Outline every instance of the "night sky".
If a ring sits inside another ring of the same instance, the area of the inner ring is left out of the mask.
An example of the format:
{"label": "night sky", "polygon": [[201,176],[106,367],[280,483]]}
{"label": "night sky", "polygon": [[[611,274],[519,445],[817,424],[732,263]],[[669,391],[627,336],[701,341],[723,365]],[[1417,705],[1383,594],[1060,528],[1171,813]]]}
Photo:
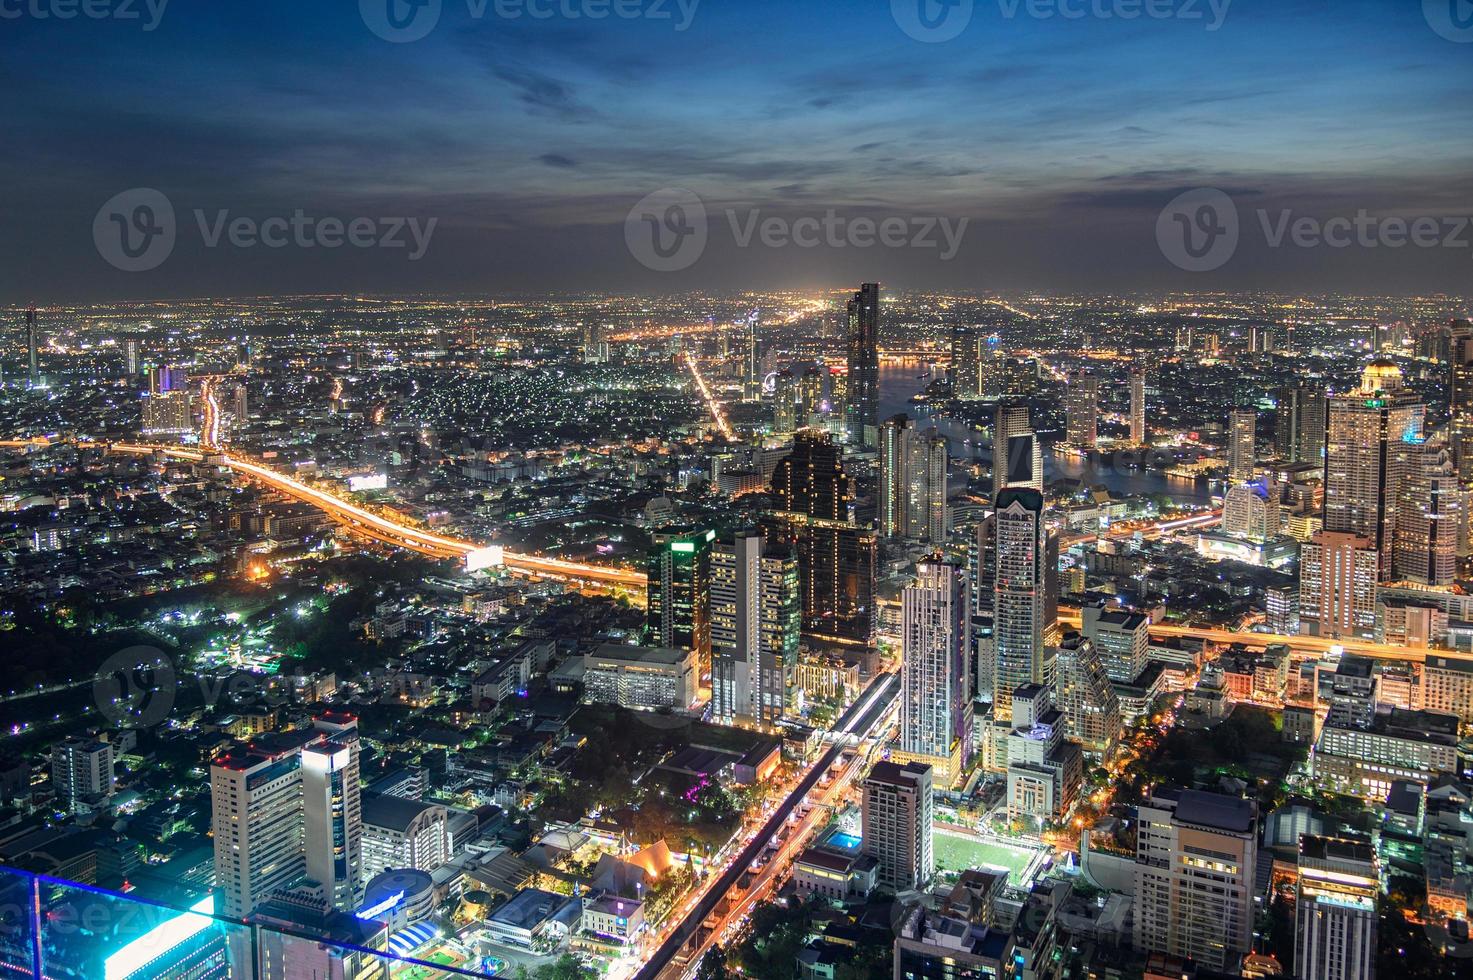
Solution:
{"label": "night sky", "polygon": [[[979,0],[959,37],[927,44],[906,36],[887,2],[701,0],[689,22],[675,0],[661,4],[667,19],[508,19],[449,0],[425,39],[391,44],[371,32],[355,0],[171,0],[154,30],[144,0],[130,0],[142,20],[1,18],[0,303],[334,292],[671,291],[826,286],[877,278],[901,287],[976,290],[1132,291],[1159,288],[1473,294],[1473,231],[1462,232],[1463,248],[1267,248],[1257,214],[1451,216],[1473,214],[1473,44],[1439,35],[1420,0],[1234,0],[1217,30],[1209,0],[1174,0],[1201,19],[1034,18],[1008,0]],[[410,262],[403,248],[205,248],[193,210],[263,219],[301,209],[312,216],[439,219],[424,258]],[[724,211],[768,217],[969,217],[970,225],[954,259],[927,248],[738,247]],[[1227,191],[1242,213],[1242,242],[1232,260],[1213,272],[1181,272],[1157,247],[1157,215],[1178,193],[1203,186]],[[102,203],[136,186],[161,190],[177,211],[177,245],[165,263],[147,272],[120,272],[101,258],[92,229]],[[651,272],[625,246],[625,217],[638,200],[665,187],[696,193],[709,213],[709,242],[698,262],[678,272]],[[9,11],[66,0],[2,0]],[[555,0],[581,8],[606,0]]]}

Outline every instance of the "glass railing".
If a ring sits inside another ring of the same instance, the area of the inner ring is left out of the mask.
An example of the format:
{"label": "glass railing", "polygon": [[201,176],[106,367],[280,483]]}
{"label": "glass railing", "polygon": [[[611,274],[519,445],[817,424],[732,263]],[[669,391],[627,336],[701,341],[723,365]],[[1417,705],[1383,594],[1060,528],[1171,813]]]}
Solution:
{"label": "glass railing", "polygon": [[[321,932],[283,920],[278,924],[234,921],[214,914],[216,896],[206,889],[173,889],[165,902],[42,875],[0,867],[0,980],[287,980],[306,976],[323,980],[434,980],[453,977],[502,977],[513,972],[509,963],[447,935],[427,922],[391,935],[387,923],[340,916]],[[408,956],[394,951],[405,947],[407,935],[416,943]]]}

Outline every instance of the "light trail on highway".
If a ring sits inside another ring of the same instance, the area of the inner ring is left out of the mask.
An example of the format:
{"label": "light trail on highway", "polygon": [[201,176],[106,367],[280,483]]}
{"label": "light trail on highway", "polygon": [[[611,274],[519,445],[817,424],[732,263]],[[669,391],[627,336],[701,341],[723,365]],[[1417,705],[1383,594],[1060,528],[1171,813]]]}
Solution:
{"label": "light trail on highway", "polygon": [[687,364],[698,390],[714,419],[720,432],[726,439],[735,441],[736,434],[725,416],[724,408],[721,403],[716,397],[701,374],[695,357],[692,352],[686,352],[686,358]]}

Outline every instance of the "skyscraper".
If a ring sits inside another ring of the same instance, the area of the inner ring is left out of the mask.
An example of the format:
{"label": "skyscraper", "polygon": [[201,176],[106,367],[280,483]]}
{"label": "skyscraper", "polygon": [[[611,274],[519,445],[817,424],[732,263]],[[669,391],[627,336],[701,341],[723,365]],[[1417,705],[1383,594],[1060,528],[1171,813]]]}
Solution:
{"label": "skyscraper", "polygon": [[39,386],[41,380],[38,361],[38,345],[36,311],[33,306],[26,312],[28,364],[28,385],[33,388]]}
{"label": "skyscraper", "polygon": [[917,762],[903,764],[882,760],[875,764],[863,785],[862,826],[862,852],[876,858],[878,881],[900,891],[921,888],[934,876],[933,829],[933,773],[930,766]]}
{"label": "skyscraper", "polygon": [[774,380],[773,399],[773,434],[784,435],[794,432],[799,426],[798,404],[799,392],[797,377],[789,370],[780,371]]}
{"label": "skyscraper", "polygon": [[971,759],[972,675],[970,632],[971,605],[968,579],[962,570],[936,556],[917,563],[915,580],[902,592],[902,684],[900,714],[900,735],[897,757],[917,760],[935,767],[937,779],[947,785],[964,771]]}
{"label": "skyscraper", "polygon": [[1055,657],[1056,683],[1056,703],[1065,716],[1067,734],[1082,745],[1084,750],[1099,758],[1108,756],[1116,744],[1123,726],[1119,701],[1103,661],[1094,643],[1078,633],[1065,636]]}
{"label": "skyscraper", "polygon": [[1258,811],[1253,801],[1192,790],[1159,790],[1138,812],[1133,943],[1137,950],[1161,952],[1195,960],[1199,966],[1218,971],[1236,970],[1238,958],[1252,950],[1257,866]]}
{"label": "skyscraper", "polygon": [[1044,636],[1047,626],[1047,586],[1045,565],[1048,553],[1043,497],[1037,490],[1013,488],[1002,491],[995,502],[994,642],[995,646],[994,691],[994,717],[1002,721],[1010,720],[1012,691],[1026,684],[1048,684],[1052,680],[1046,659]]}
{"label": "skyscraper", "polygon": [[652,646],[694,651],[702,670],[710,666],[711,644],[710,608],[710,549],[715,537],[715,531],[699,531],[687,526],[663,529],[655,533],[648,559],[647,639]]}
{"label": "skyscraper", "polygon": [[1300,547],[1299,632],[1309,635],[1333,638],[1345,637],[1373,639],[1375,634],[1377,583],[1379,579],[1379,554],[1372,539],[1347,532],[1321,531]]}
{"label": "skyscraper", "polygon": [[1300,837],[1298,849],[1298,877],[1295,906],[1295,976],[1304,980],[1371,980],[1375,971],[1378,916],[1375,906],[1381,885],[1375,849],[1369,842],[1305,834]]}
{"label": "skyscraper", "polygon": [[1449,440],[1459,478],[1465,487],[1473,484],[1473,324],[1466,320],[1455,320],[1447,327],[1447,356],[1449,371]]}
{"label": "skyscraper", "polygon": [[130,337],[124,341],[125,355],[125,369],[128,379],[136,378],[139,372],[140,345],[138,339]]}
{"label": "skyscraper", "polygon": [[1323,389],[1302,386],[1282,389],[1278,394],[1275,415],[1275,456],[1283,462],[1323,464],[1327,415],[1327,400]]}
{"label": "skyscraper", "polygon": [[981,397],[980,380],[980,352],[982,339],[975,327],[954,325],[951,332],[951,359],[950,378],[954,397],[963,400],[975,400]]}
{"label": "skyscraper", "polygon": [[214,759],[210,769],[216,886],[223,894],[222,914],[240,919],[281,891],[309,878],[322,886],[337,909],[353,911],[361,872],[361,798],[358,777],[356,721],[347,715],[330,715],[316,721],[314,729],[257,735],[250,744],[240,743]]}
{"label": "skyscraper", "polygon": [[994,498],[1001,490],[1011,487],[1024,487],[1043,491],[1043,466],[1041,445],[1032,427],[1030,409],[1026,403],[1004,403],[999,404],[994,414],[993,465],[993,490]]}
{"label": "skyscraper", "polygon": [[1247,482],[1231,486],[1225,493],[1222,530],[1226,534],[1256,543],[1264,543],[1278,536],[1280,523],[1278,499],[1270,487],[1258,482]]}
{"label": "skyscraper", "polygon": [[817,365],[806,369],[799,382],[799,403],[797,423],[799,428],[811,426],[818,423],[823,412],[825,402],[823,390],[823,373]]}
{"label": "skyscraper", "polygon": [[743,371],[743,401],[757,401],[760,396],[762,382],[760,353],[758,339],[758,329],[760,318],[760,310],[754,309],[747,315]]}
{"label": "skyscraper", "polygon": [[1256,430],[1257,414],[1254,408],[1233,408],[1229,415],[1227,436],[1228,440],[1228,486],[1235,486],[1248,482],[1253,478],[1256,459]]}
{"label": "skyscraper", "polygon": [[712,714],[720,723],[775,728],[783,719],[798,651],[801,613],[798,560],[789,550],[769,547],[761,533],[749,532],[716,543],[711,555],[712,687]]}
{"label": "skyscraper", "polygon": [[1456,573],[1459,530],[1463,521],[1464,497],[1442,436],[1438,435],[1425,442],[1402,443],[1396,450],[1408,456],[1396,513],[1393,566],[1393,578],[1431,586],[1445,586],[1453,583]]}
{"label": "skyscraper", "polygon": [[1096,448],[1098,441],[1098,378],[1083,370],[1070,373],[1066,395],[1066,440],[1069,445],[1084,450]]}
{"label": "skyscraper", "polygon": [[869,449],[877,447],[879,424],[879,361],[878,357],[880,289],[879,283],[865,283],[849,302],[847,307],[849,380],[847,409],[849,442],[853,445]]}
{"label": "skyscraper", "polygon": [[1378,359],[1366,367],[1358,391],[1329,398],[1324,487],[1324,531],[1356,534],[1370,540],[1378,555],[1383,578],[1391,572],[1396,511],[1409,458],[1399,445],[1421,440],[1425,408],[1415,394],[1403,388],[1401,373],[1392,362]]}
{"label": "skyscraper", "polygon": [[881,428],[879,523],[882,536],[890,540],[905,540],[940,544],[946,541],[950,528],[947,500],[947,442],[936,429],[919,430],[908,416],[898,415],[887,420]]}
{"label": "skyscraper", "polygon": [[1086,638],[1092,641],[1111,680],[1126,684],[1134,682],[1148,666],[1150,619],[1144,614],[1119,610],[1108,610],[1100,605],[1086,605],[1081,609],[1083,632]]}
{"label": "skyscraper", "polygon": [[1129,440],[1133,446],[1143,446],[1147,444],[1146,410],[1146,371],[1142,368],[1134,368],[1130,374]]}
{"label": "skyscraper", "polygon": [[798,552],[804,638],[812,640],[869,646],[874,636],[873,592],[879,544],[874,530],[855,526],[849,519],[850,483],[842,465],[841,449],[829,434],[809,431],[797,433],[792,453],[778,463],[771,482],[776,512],[763,520],[769,539],[790,544]]}

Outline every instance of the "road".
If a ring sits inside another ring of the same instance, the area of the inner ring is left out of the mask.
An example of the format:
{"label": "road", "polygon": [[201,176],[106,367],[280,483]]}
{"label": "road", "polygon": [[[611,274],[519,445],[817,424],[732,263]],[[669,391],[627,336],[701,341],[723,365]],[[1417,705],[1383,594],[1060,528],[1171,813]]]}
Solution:
{"label": "road", "polygon": [[728,440],[735,441],[736,435],[726,417],[723,405],[715,396],[700,372],[699,366],[693,353],[686,352],[686,362],[700,395],[705,402],[721,434]]}
{"label": "road", "polygon": [[[486,546],[473,542],[449,538],[400,523],[233,453],[144,444],[115,443],[104,446],[111,451],[139,455],[161,454],[180,461],[217,465],[261,482],[294,499],[313,505],[346,526],[374,539],[437,557],[461,559],[484,550]],[[646,575],[635,570],[579,563],[507,551],[501,554],[502,564],[509,569],[534,576],[604,586],[643,590],[647,583]],[[45,442],[12,440],[0,442],[3,448],[33,448]]]}
{"label": "road", "polygon": [[[722,897],[734,888],[739,878],[753,863],[842,752],[851,745],[850,739],[841,737],[834,742],[773,811],[768,819],[725,869],[705,890],[635,976],[635,980],[652,980],[665,974],[682,948],[687,945],[714,910]],[[894,674],[884,674],[877,678],[839,720],[836,732],[862,740],[884,715],[899,693],[899,676]],[[795,833],[788,838],[788,847],[795,847],[798,839]],[[784,858],[781,852],[774,860],[774,865]],[[712,935],[719,935],[723,930],[717,929]]]}

